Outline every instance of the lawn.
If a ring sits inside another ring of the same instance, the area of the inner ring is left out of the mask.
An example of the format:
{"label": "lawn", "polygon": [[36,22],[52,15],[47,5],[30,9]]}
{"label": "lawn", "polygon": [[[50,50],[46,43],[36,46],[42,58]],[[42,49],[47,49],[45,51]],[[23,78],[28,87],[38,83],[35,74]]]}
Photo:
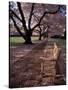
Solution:
{"label": "lawn", "polygon": [[[18,45],[24,43],[24,39],[21,37],[10,37],[10,45]],[[36,36],[37,37],[33,36],[32,39],[32,41],[38,41],[38,37]]]}
{"label": "lawn", "polygon": [[[24,39],[21,37],[10,37],[10,45],[20,45],[24,43]],[[49,39],[49,41],[55,42],[59,45],[61,46],[64,45],[65,47],[66,43],[66,40],[64,39]],[[33,36],[32,39],[33,43],[34,41],[38,41],[38,37],[36,36],[37,37]]]}
{"label": "lawn", "polygon": [[66,40],[64,39],[50,39],[50,41],[55,42],[60,46],[66,46]]}

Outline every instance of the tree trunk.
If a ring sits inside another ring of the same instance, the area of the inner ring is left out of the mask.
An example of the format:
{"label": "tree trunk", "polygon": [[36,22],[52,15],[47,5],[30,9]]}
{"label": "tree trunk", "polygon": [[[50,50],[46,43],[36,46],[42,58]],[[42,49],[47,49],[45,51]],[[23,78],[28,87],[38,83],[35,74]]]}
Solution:
{"label": "tree trunk", "polygon": [[32,44],[31,36],[26,36],[25,43],[26,44]]}
{"label": "tree trunk", "polygon": [[32,36],[31,32],[27,31],[29,32],[26,32],[26,35],[25,44],[32,44],[31,36]]}
{"label": "tree trunk", "polygon": [[39,36],[39,40],[41,40],[42,36],[40,34]]}
{"label": "tree trunk", "polygon": [[40,31],[39,32],[39,40],[41,40],[42,36],[41,34],[42,30],[40,26],[39,27]]}

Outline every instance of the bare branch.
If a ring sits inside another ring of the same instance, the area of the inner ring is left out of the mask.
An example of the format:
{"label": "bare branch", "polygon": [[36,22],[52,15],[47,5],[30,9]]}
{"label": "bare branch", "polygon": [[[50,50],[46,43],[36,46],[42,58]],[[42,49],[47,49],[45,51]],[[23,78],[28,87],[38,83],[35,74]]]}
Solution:
{"label": "bare branch", "polygon": [[29,31],[31,29],[30,24],[31,26],[31,21],[33,13],[35,3],[33,3],[31,9],[31,10],[29,18],[28,25]]}
{"label": "bare branch", "polygon": [[37,19],[34,21],[38,22],[39,21],[38,17],[34,14],[32,15]]}
{"label": "bare branch", "polygon": [[22,22],[22,21],[18,15],[17,17],[17,15],[14,11],[10,9],[10,11],[16,18]]}
{"label": "bare branch", "polygon": [[59,5],[57,10],[53,12],[49,12],[51,11],[47,12],[45,11],[41,17],[39,21],[32,29],[33,30],[40,25],[41,22],[46,14],[56,14],[60,9],[60,5]]}
{"label": "bare branch", "polygon": [[23,38],[25,39],[25,35],[21,32],[20,28],[17,26],[16,22],[12,16],[10,16],[13,22],[16,29]]}
{"label": "bare branch", "polygon": [[27,31],[26,23],[25,19],[24,14],[21,8],[21,3],[19,2],[17,2],[18,7],[20,14],[22,18],[22,22],[24,30]]}

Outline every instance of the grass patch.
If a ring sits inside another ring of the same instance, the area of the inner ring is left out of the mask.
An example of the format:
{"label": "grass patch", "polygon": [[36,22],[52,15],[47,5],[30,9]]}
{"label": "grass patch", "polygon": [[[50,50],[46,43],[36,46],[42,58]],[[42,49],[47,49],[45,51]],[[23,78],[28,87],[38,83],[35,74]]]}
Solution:
{"label": "grass patch", "polygon": [[60,46],[64,45],[65,47],[66,43],[66,40],[64,39],[51,39],[51,41],[55,42]]}
{"label": "grass patch", "polygon": [[[10,45],[20,45],[24,43],[24,39],[21,37],[10,37]],[[32,38],[31,36],[32,42],[35,41],[39,40],[38,39],[37,35],[36,38],[34,35]]]}
{"label": "grass patch", "polygon": [[[10,45],[20,45],[24,43],[24,39],[21,37],[10,37]],[[66,46],[66,40],[64,39],[49,39],[50,43],[52,40],[52,42],[56,42],[58,44],[56,45],[62,46]],[[38,41],[38,36],[34,37],[36,36],[32,36],[31,38],[33,43],[33,41]]]}
{"label": "grass patch", "polygon": [[10,37],[10,45],[16,45],[24,43],[24,39],[21,37]]}
{"label": "grass patch", "polygon": [[37,36],[33,36],[31,37],[32,41],[37,41],[39,37]]}

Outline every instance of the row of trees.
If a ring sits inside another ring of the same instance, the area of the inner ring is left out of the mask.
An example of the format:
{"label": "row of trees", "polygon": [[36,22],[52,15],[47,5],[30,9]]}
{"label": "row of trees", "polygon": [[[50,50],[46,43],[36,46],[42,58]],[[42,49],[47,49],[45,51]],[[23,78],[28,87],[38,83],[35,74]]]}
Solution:
{"label": "row of trees", "polygon": [[[24,38],[25,42],[25,44],[32,44],[32,42],[31,38],[34,31],[38,32],[36,31],[38,31],[39,35],[39,40],[41,40],[41,38],[44,34],[49,35],[45,33],[49,33],[48,32],[49,27],[50,27],[48,23],[45,22],[47,21],[45,17],[48,15],[54,15],[60,12],[62,11],[60,10],[63,10],[61,14],[64,14],[65,8],[65,6],[63,5],[50,5],[46,4],[48,5],[43,4],[29,3],[15,2],[9,2],[9,24],[11,24],[11,21],[13,23],[16,29],[20,35],[20,36]],[[22,30],[19,28],[22,27]]]}

